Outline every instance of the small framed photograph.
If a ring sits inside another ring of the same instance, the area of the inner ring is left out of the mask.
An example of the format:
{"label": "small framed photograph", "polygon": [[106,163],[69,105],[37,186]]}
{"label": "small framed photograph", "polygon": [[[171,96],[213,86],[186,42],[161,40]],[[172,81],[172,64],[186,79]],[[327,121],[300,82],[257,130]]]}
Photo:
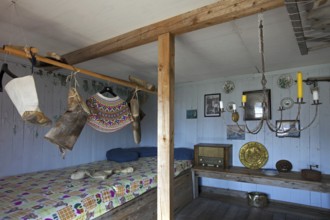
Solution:
{"label": "small framed photograph", "polygon": [[[245,140],[245,125],[238,125],[240,126],[238,127],[237,125],[227,125],[227,139],[230,140]],[[240,127],[243,131],[239,131],[241,130],[238,128]]]}
{"label": "small framed photograph", "polygon": [[221,94],[219,93],[215,93],[217,94],[206,94],[204,97],[204,116],[207,117],[220,117],[221,112],[220,111],[220,105],[219,100],[220,102]]}
{"label": "small framed photograph", "polygon": [[276,134],[277,137],[292,137],[299,138],[300,136],[300,121],[298,120],[281,120],[283,121],[277,120],[276,123],[276,128],[279,128],[278,132]]}
{"label": "small framed photograph", "polygon": [[[243,92],[243,95],[246,95],[245,112],[244,116],[244,120],[260,120],[264,114],[263,109],[262,103],[264,98],[263,90],[257,90],[253,91],[247,91]],[[267,106],[264,119],[269,118],[267,119],[271,119],[271,94],[270,89],[266,89],[266,99],[269,106]]]}
{"label": "small framed photograph", "polygon": [[197,109],[193,109],[195,110],[187,110],[186,113],[186,119],[196,119],[197,117]]}

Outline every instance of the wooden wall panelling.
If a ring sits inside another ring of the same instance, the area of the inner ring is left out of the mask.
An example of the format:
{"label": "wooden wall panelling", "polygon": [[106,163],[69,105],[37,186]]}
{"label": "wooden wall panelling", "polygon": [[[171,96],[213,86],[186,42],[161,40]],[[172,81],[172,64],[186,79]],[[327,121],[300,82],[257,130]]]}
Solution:
{"label": "wooden wall panelling", "polygon": [[[175,98],[175,107],[174,105],[175,111],[175,147],[187,147],[192,148],[197,141],[197,136],[191,136],[190,133],[196,133],[197,127],[197,122],[199,118],[204,117],[202,110],[198,108],[198,88],[194,86],[189,87],[176,87],[176,94],[179,98]],[[198,118],[194,119],[186,119],[186,110],[197,109]],[[182,96],[187,101],[182,103]]]}
{"label": "wooden wall panelling", "polygon": [[[204,107],[204,95],[208,93],[207,88],[204,86],[197,85],[199,93],[197,96],[199,101],[198,102],[198,109],[200,113],[199,112],[197,131],[191,131],[193,132],[192,134],[196,135],[197,139],[197,143],[200,139],[207,136],[208,130],[206,126],[205,126]],[[199,141],[201,142],[203,142],[203,141]],[[181,101],[183,101],[182,99]]]}
{"label": "wooden wall panelling", "polygon": [[[197,131],[198,127],[198,119],[200,119],[202,118],[204,113],[203,112],[201,109],[198,109],[199,99],[198,101],[198,96],[199,88],[195,86],[191,86],[188,91],[185,91],[185,94],[188,94],[190,97],[190,105],[187,106],[187,108],[192,109],[197,109],[197,119],[187,120],[187,124],[184,131],[190,129],[188,130],[192,130],[195,133]],[[197,142],[197,136],[191,136],[191,133],[188,133],[184,132],[185,134],[185,142],[180,146],[190,147],[194,146]],[[183,144],[186,143],[187,143],[187,145]]]}
{"label": "wooden wall panelling", "polygon": [[174,156],[174,80],[174,58],[175,54],[174,49],[174,35],[167,33],[160,36],[158,40],[158,121],[158,141],[157,148],[158,152],[157,165],[158,180],[157,191],[157,220],[166,220],[174,218],[173,207],[174,190],[173,186],[174,170],[173,166]]}
{"label": "wooden wall panelling", "polygon": [[[174,128],[175,126],[174,140],[176,144],[176,146],[182,146],[183,143],[187,143],[184,141],[185,137],[185,130],[186,124],[183,120],[187,120],[185,116],[186,112],[185,107],[183,102],[177,102],[178,98],[180,101],[185,95],[186,89],[184,88],[176,87],[175,89],[176,95],[174,107],[174,113],[175,111],[174,120]],[[182,119],[182,120],[181,124],[179,121],[179,120]]]}
{"label": "wooden wall panelling", "polygon": [[[330,153],[330,149],[329,145],[330,141],[329,131],[330,119],[330,83],[321,83],[319,84],[320,88],[320,99],[322,103],[322,104],[319,109],[319,124],[320,122],[319,130],[320,142],[321,153],[320,151],[321,159],[320,157],[321,162],[321,166],[320,168],[329,172],[330,168],[329,157]],[[330,75],[330,66],[326,68],[322,70],[329,75]]]}
{"label": "wooden wall panelling", "polygon": [[[0,94],[2,99],[1,104],[2,113],[1,116],[2,125],[1,130],[1,144],[3,153],[0,154],[4,157],[1,163],[2,165],[0,169],[0,173],[4,173],[8,175],[14,172],[16,168],[24,169],[24,165],[20,162],[23,161],[22,153],[22,149],[18,149],[14,144],[19,144],[24,145],[23,136],[24,138],[24,124],[21,123],[21,118],[18,112],[14,106],[8,95],[5,90]],[[5,76],[3,80],[3,88],[12,78]],[[12,72],[17,73],[18,77],[21,73],[15,65],[11,69]],[[12,162],[15,161],[15,164]]]}
{"label": "wooden wall panelling", "polygon": [[[12,125],[9,126],[11,127],[4,128],[11,132],[6,137],[12,140],[11,145],[3,145],[8,147],[4,148],[11,152],[12,157],[8,157],[6,153],[4,155],[10,159],[10,158],[14,158],[14,164],[12,160],[10,163],[8,171],[7,169],[8,174],[15,172],[16,169],[24,169],[24,166],[22,162],[25,158],[24,157],[24,153],[23,153],[21,147],[24,146],[25,125],[22,121],[21,117],[14,106],[10,103],[11,104],[7,104],[7,107],[10,107],[13,117]],[[7,93],[2,95],[4,95],[8,97]],[[1,134],[3,130],[4,131],[5,130],[1,129]]]}
{"label": "wooden wall panelling", "polygon": [[[280,99],[279,94],[277,83],[277,77],[275,76],[268,76],[267,79],[267,88],[271,88],[271,96],[272,114],[272,118],[271,122],[275,125],[276,125],[276,120],[280,118],[279,111],[277,111],[280,101],[277,100]],[[263,144],[265,145],[269,152],[269,157],[268,161],[265,166],[265,168],[275,168],[276,161],[277,151],[278,148],[274,148],[273,149],[272,144],[276,138],[276,136],[273,132],[269,130],[268,126],[265,124],[264,130],[263,135],[264,133],[264,137]]]}
{"label": "wooden wall panelling", "polygon": [[[301,135],[299,139],[296,139],[298,143],[293,143],[295,147],[291,153],[289,154],[293,154],[295,152],[299,152],[300,157],[300,161],[296,161],[294,162],[298,165],[295,165],[304,168],[308,168],[311,161],[310,153],[311,143],[311,139],[310,134],[311,136],[311,131],[316,124],[314,124],[314,126],[308,129],[301,132],[300,135]],[[314,108],[314,106],[311,106],[311,94],[309,88],[310,87],[305,84],[303,86],[304,91],[303,89],[304,101],[307,103],[303,105],[301,109],[302,113],[300,116],[300,123],[301,127],[307,126],[310,121],[312,118],[310,117],[310,113]],[[309,76],[308,72],[307,71],[303,71],[304,75],[304,78]],[[297,106],[294,106],[293,111],[294,112],[298,111],[297,110]],[[307,144],[304,143],[309,143]]]}
{"label": "wooden wall panelling", "polygon": [[[197,137],[196,144],[202,140],[209,143],[213,143],[215,139],[223,143],[229,143],[233,144],[233,164],[236,166],[243,166],[240,161],[238,154],[239,150],[244,143],[251,141],[257,141],[265,145],[270,155],[269,161],[264,168],[275,168],[275,163],[281,159],[288,159],[293,165],[293,171],[299,171],[315,161],[319,161],[320,169],[323,173],[330,174],[330,166],[328,162],[328,157],[330,154],[329,144],[330,140],[328,133],[330,121],[329,109],[330,101],[329,97],[330,91],[330,84],[325,82],[319,83],[320,89],[320,100],[323,104],[319,106],[319,115],[317,120],[312,127],[302,132],[300,138],[280,138],[276,137],[275,133],[268,131],[268,128],[262,130],[260,134],[256,135],[250,135],[246,134],[245,140],[227,140],[225,135],[223,139],[220,134],[214,133],[208,137],[210,130],[215,129],[226,132],[225,126],[220,118],[214,118],[221,127],[212,126],[204,116],[202,103],[204,98],[204,94],[210,92],[205,88],[212,88],[214,83],[218,85],[218,90],[222,90],[223,83],[227,80],[232,80],[235,84],[236,88],[232,93],[228,94],[221,92],[222,100],[226,103],[233,101],[239,104],[242,91],[248,91],[260,88],[260,75],[256,74],[251,74],[251,76],[243,76],[213,79],[212,82],[207,81],[177,85],[180,91],[190,90],[185,88],[198,88],[198,106],[199,116],[201,115],[196,122],[197,130],[187,128],[186,132],[183,136]],[[271,197],[280,200],[319,206],[326,208],[330,208],[330,200],[329,193],[317,193],[304,190],[293,190],[283,189],[276,187],[266,187],[258,185],[246,183],[235,184],[231,181],[222,181],[206,178],[202,178],[201,183],[203,185],[222,187],[226,189],[239,189],[245,191],[265,190],[269,193]],[[325,76],[330,75],[330,64],[319,65],[275,71],[267,73],[268,86],[272,91],[272,107],[273,123],[279,116],[278,107],[282,98],[289,97],[296,99],[296,89],[295,82],[290,89],[282,89],[277,86],[277,80],[280,75],[285,74],[290,74],[295,79],[297,70],[301,70],[304,74],[304,78],[315,76]],[[315,107],[310,105],[312,100],[311,94],[308,86],[304,85],[304,99],[307,103],[302,107],[301,114],[302,125],[306,125],[309,122]],[[297,106],[293,106],[292,108],[284,112],[284,119],[294,119],[297,111]],[[180,94],[176,94],[176,103],[180,103],[184,106],[189,93],[184,92]],[[185,115],[176,115],[176,123],[180,128],[183,127],[182,123],[186,123]],[[184,145],[184,139],[180,139],[180,144]],[[250,121],[248,122],[253,128],[254,122]]]}
{"label": "wooden wall panelling", "polygon": [[[324,172],[330,173],[330,165],[329,161],[330,149],[329,145],[330,141],[329,131],[330,119],[330,83],[319,83],[320,91],[320,99],[323,104],[319,107],[319,130],[318,128],[320,138],[319,142],[320,152],[320,169]],[[321,193],[320,195],[321,201],[315,201],[315,195],[313,195],[313,204],[320,204],[321,207],[330,209],[330,197],[329,193]],[[319,70],[320,74],[330,76],[330,65],[328,65]]]}
{"label": "wooden wall panelling", "polygon": [[[37,91],[42,91],[42,93],[39,92],[38,95],[40,99],[40,104],[42,105],[41,109],[45,114],[47,116],[52,120],[52,125],[44,127],[42,132],[39,133],[40,138],[43,140],[41,145],[42,147],[42,153],[41,151],[42,157],[40,162],[40,169],[46,168],[45,164],[52,164],[52,160],[49,158],[54,158],[59,156],[58,150],[56,149],[55,145],[51,144],[47,141],[44,140],[44,136],[51,128],[56,122],[56,118],[59,117],[60,111],[60,105],[55,98],[60,98],[61,96],[60,91],[56,91],[54,86],[52,85],[53,81],[51,80],[47,80],[43,77],[36,77],[38,82],[38,86],[41,84],[45,86]],[[21,147],[21,145],[17,145],[17,147]],[[28,158],[30,156],[25,156]]]}
{"label": "wooden wall panelling", "polygon": [[[1,111],[1,139],[0,137],[1,143],[1,147],[2,145],[0,152],[1,164],[0,169],[1,173],[9,174],[13,171],[13,167],[11,165],[10,167],[12,157],[15,152],[13,152],[12,143],[13,127],[12,123],[14,120],[13,115],[14,109],[13,105],[9,104],[11,101],[8,96],[8,95],[4,93],[5,92],[1,93],[1,107],[0,105]],[[5,81],[4,80],[3,85],[5,85]]]}
{"label": "wooden wall panelling", "polygon": [[[43,170],[60,168],[105,159],[105,154],[107,150],[116,147],[131,147],[135,146],[132,135],[132,130],[130,125],[117,132],[111,134],[98,132],[86,124],[72,151],[68,151],[64,160],[62,159],[58,149],[55,145],[44,139],[44,135],[53,127],[51,126],[42,127],[25,123],[21,118],[5,90],[0,96],[0,131],[0,159],[1,163],[0,172],[0,177],[31,172],[38,170]],[[61,77],[51,74],[41,73],[36,70],[35,79],[39,100],[41,110],[52,120],[54,125],[57,118],[66,111],[67,105],[67,101],[68,85],[62,85]],[[143,140],[154,140],[153,145],[155,147],[156,121],[155,123],[156,113],[154,113],[153,117],[142,121],[146,125],[142,128],[144,132]],[[31,71],[29,67],[24,68],[19,64],[13,63],[9,63],[10,69],[19,76],[29,75]],[[78,74],[78,80],[81,87],[77,88],[84,100],[95,92],[91,87],[88,91],[84,91],[83,86],[82,79],[87,79]],[[152,102],[147,101],[147,105],[157,106],[155,96]],[[8,77],[4,77],[3,86],[11,79]],[[91,80],[87,78],[89,85],[91,84]]]}

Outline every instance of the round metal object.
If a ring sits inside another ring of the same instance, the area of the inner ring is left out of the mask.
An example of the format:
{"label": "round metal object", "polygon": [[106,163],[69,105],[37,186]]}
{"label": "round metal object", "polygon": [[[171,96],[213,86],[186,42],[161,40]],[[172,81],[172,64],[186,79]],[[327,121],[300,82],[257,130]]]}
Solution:
{"label": "round metal object", "polygon": [[224,84],[223,89],[226,94],[230,93],[234,90],[235,86],[233,82],[231,81],[226,81]]}
{"label": "round metal object", "polygon": [[269,176],[275,176],[279,174],[278,170],[269,168],[270,169],[263,169],[262,171],[264,175]]}
{"label": "round metal object", "polygon": [[242,146],[239,152],[239,157],[242,164],[246,167],[252,169],[258,169],[262,167],[267,163],[268,159],[268,152],[266,148],[261,143],[255,142],[248,142]]}
{"label": "round metal object", "polygon": [[275,164],[277,170],[280,172],[290,172],[292,169],[292,165],[290,161],[286,160],[279,160],[278,162],[277,160],[276,166]]}
{"label": "round metal object", "polygon": [[235,102],[230,101],[232,102],[228,102],[226,106],[226,111],[231,112],[233,112],[233,104],[234,106]]}
{"label": "round metal object", "polygon": [[257,207],[257,208],[264,207],[268,205],[268,198],[267,194],[260,192],[249,192],[247,195],[248,203],[250,206]]}
{"label": "round metal object", "polygon": [[277,83],[280,88],[286,89],[291,87],[293,83],[293,77],[292,79],[291,75],[287,74],[282,74],[284,75],[281,75],[278,79]]}
{"label": "round metal object", "polygon": [[237,112],[233,112],[232,115],[232,120],[233,122],[237,122],[239,119],[239,114]]}
{"label": "round metal object", "polygon": [[294,105],[294,101],[293,99],[289,97],[286,97],[282,99],[280,103],[281,103],[281,108],[282,106],[284,110],[289,109]]}

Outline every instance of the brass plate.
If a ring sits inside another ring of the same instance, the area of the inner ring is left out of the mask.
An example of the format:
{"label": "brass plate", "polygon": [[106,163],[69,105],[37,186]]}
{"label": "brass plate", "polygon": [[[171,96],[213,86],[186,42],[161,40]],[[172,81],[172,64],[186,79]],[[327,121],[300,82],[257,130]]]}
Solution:
{"label": "brass plate", "polygon": [[258,169],[264,166],[268,160],[268,152],[266,148],[261,143],[255,142],[248,142],[242,146],[239,153],[239,157],[242,164],[246,167],[252,169]]}

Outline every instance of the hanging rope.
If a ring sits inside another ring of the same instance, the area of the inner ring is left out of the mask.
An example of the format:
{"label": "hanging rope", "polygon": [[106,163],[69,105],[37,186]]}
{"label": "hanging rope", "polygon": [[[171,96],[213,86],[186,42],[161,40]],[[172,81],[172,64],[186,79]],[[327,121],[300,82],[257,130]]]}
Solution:
{"label": "hanging rope", "polygon": [[76,77],[76,74],[80,72],[78,71],[74,71],[76,72],[71,72],[70,75],[67,76],[66,81],[67,83],[70,82],[70,87],[72,86],[72,82],[73,83],[75,90],[77,87],[77,85],[80,86]]}

